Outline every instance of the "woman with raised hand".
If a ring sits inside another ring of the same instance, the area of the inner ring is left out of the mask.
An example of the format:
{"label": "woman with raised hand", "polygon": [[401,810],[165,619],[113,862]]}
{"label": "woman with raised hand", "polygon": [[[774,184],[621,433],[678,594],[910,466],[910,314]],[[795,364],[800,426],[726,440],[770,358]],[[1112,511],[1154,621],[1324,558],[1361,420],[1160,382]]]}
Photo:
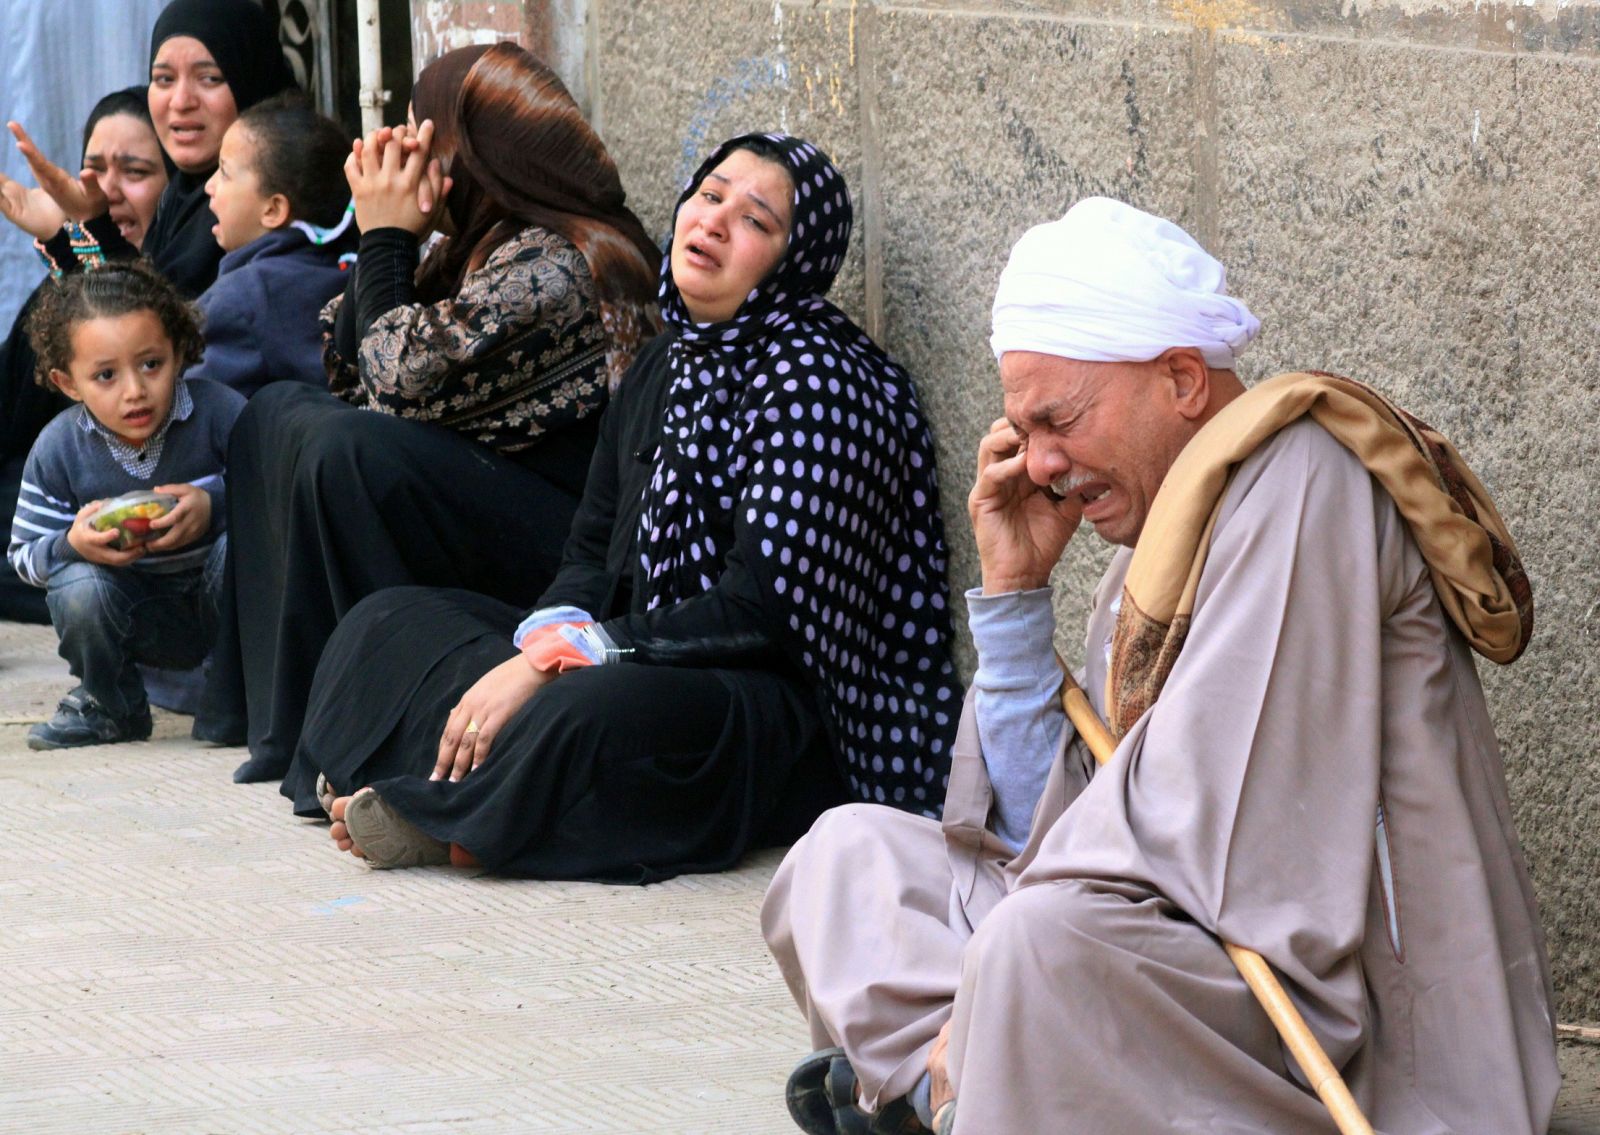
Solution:
{"label": "woman with raised hand", "polygon": [[[96,102],[84,125],[81,168],[93,172],[107,200],[109,217],[125,240],[137,249],[143,242],[168,179],[168,169],[150,117],[145,87],[138,86],[112,92]],[[23,305],[0,349],[0,510],[15,514],[24,460],[39,433],[54,415],[69,404],[62,395],[35,382],[36,358],[24,328],[38,296],[37,289]],[[63,223],[59,209],[48,195],[0,175],[0,214],[39,240],[51,239]],[[0,619],[42,623],[50,622],[43,594],[9,572],[0,573]]]}
{"label": "woman with raised hand", "polygon": [[931,441],[910,378],[824,296],[845,257],[853,215],[843,177],[814,145],[785,135],[751,135],[727,141],[701,167],[680,200],[659,294],[668,330],[642,352],[608,411],[561,571],[530,616],[487,596],[410,587],[368,598],[341,623],[320,664],[299,758],[323,771],[334,840],[378,868],[456,862],[514,875],[646,883],[684,872],[726,869],[750,848],[796,837],[822,809],[851,796],[932,814],[940,801],[961,694],[950,659],[944,546]]}
{"label": "woman with raised hand", "polygon": [[[614,163],[558,78],[523,49],[506,43],[453,50],[423,70],[413,90],[412,126],[376,132],[356,145],[346,166],[360,235],[359,256],[344,293],[322,312],[331,395],[299,384],[275,383],[254,398],[235,426],[230,453],[230,571],[218,644],[196,736],[249,745],[251,757],[234,775],[244,781],[284,778],[283,793],[315,812],[314,776],[291,767],[313,674],[326,641],[343,613],[373,591],[406,583],[458,587],[526,605],[553,579],[583,485],[607,393],[655,326],[653,294],[660,254],[629,209]],[[418,266],[421,243],[437,223],[447,235]]]}
{"label": "woman with raised hand", "polygon": [[8,124],[43,193],[32,195],[35,206],[47,195],[57,208],[56,233],[45,242],[45,250],[59,272],[142,254],[187,297],[197,297],[213,283],[223,251],[212,235],[213,218],[204,186],[216,168],[223,136],[242,110],[294,85],[270,18],[254,0],[173,0],[157,19],[151,36],[149,109],[160,144],[175,168],[141,243],[131,240],[102,184],[100,174],[89,166],[77,177],[48,161],[17,122]]}

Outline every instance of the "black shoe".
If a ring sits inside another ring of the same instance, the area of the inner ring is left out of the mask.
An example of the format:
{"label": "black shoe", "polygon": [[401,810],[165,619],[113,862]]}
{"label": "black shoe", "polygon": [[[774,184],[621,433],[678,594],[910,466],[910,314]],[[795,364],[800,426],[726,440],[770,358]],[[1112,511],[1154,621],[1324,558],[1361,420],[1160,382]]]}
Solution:
{"label": "black shoe", "polygon": [[66,695],[61,701],[55,714],[49,721],[31,726],[27,736],[27,747],[32,750],[52,750],[129,741],[147,740],[151,736],[152,722],[148,703],[124,719],[113,718],[103,707],[80,688]]}
{"label": "black shoe", "polygon": [[832,1048],[813,1053],[800,1062],[790,1075],[786,1088],[786,1102],[792,1118],[806,1135],[927,1135],[927,1129],[904,1098],[889,1101],[875,1113],[865,1113],[857,1103],[857,1078],[842,1049]]}

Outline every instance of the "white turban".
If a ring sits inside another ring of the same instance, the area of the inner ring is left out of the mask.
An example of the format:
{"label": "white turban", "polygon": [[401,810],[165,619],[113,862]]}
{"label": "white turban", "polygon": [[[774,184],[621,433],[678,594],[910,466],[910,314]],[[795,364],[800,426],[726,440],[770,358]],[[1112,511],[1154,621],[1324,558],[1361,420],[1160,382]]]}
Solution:
{"label": "white turban", "polygon": [[1174,347],[1198,347],[1210,367],[1231,370],[1261,326],[1244,304],[1226,294],[1225,268],[1179,226],[1114,200],[1095,196],[1076,203],[1060,220],[1031,228],[1015,245],[999,282],[993,308],[992,348],[997,359],[1006,351],[1030,351],[1084,361],[1147,361]]}

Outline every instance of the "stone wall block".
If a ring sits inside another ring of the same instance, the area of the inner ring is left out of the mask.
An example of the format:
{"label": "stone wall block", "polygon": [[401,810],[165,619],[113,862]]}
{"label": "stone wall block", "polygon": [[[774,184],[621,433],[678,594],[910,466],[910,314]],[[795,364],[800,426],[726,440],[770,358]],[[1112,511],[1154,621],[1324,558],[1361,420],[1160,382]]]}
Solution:
{"label": "stone wall block", "polygon": [[[1003,409],[997,369],[987,343],[994,288],[1010,246],[1029,226],[1058,218],[1074,201],[1089,195],[1116,196],[1184,221],[1194,209],[1196,188],[1192,170],[1194,94],[1190,87],[1192,35],[1186,31],[1072,24],[1064,21],[895,11],[879,15],[875,61],[882,144],[884,342],[914,373],[938,434],[942,494],[952,553],[952,586],[958,593],[978,583],[978,568],[965,510],[978,440]],[[1087,608],[1088,593],[1109,555],[1109,547],[1085,532],[1057,571],[1060,625],[1075,639]],[[1081,654],[1081,643],[1072,641],[1067,656]]]}
{"label": "stone wall block", "polygon": [[863,246],[867,213],[861,157],[859,96],[856,68],[859,27],[853,5],[773,3],[698,3],[691,0],[664,0],[642,5],[605,0],[595,3],[599,84],[597,124],[619,163],[630,201],[651,233],[667,243],[671,210],[688,177],[719,142],[741,132],[779,130],[805,137],[830,154],[851,187],[856,213],[851,252],[829,297],[854,318],[866,322]]}
{"label": "stone wall block", "polygon": [[1600,545],[1593,526],[1571,520],[1597,514],[1600,386],[1594,377],[1600,338],[1592,257],[1576,252],[1600,232],[1600,202],[1595,201],[1600,136],[1575,124],[1596,120],[1595,65],[1589,60],[1297,38],[1230,37],[1218,45],[1216,85],[1219,110],[1219,253],[1230,267],[1230,284],[1262,317],[1265,330],[1247,361],[1252,377],[1316,366],[1374,382],[1450,437],[1489,487],[1517,540],[1536,588],[1537,636],[1524,658],[1508,669],[1479,661],[1507,762],[1519,827],[1549,919],[1557,984],[1567,1017],[1600,1017],[1591,948],[1600,920],[1591,882],[1600,870],[1600,850],[1593,837],[1600,814],[1600,760],[1594,749]]}

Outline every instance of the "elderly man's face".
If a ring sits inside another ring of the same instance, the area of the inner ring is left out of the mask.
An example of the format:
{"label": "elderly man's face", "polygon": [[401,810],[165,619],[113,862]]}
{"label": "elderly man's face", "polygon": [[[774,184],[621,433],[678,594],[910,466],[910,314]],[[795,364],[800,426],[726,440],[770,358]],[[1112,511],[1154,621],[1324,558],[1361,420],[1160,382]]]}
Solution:
{"label": "elderly man's face", "polygon": [[1108,543],[1135,545],[1163,478],[1195,430],[1194,422],[1177,408],[1180,394],[1162,360],[1146,363],[1094,363],[1029,352],[1006,352],[999,361],[1006,416],[1026,444],[1028,479],[1065,496],[1076,496],[1083,502],[1083,516]]}

